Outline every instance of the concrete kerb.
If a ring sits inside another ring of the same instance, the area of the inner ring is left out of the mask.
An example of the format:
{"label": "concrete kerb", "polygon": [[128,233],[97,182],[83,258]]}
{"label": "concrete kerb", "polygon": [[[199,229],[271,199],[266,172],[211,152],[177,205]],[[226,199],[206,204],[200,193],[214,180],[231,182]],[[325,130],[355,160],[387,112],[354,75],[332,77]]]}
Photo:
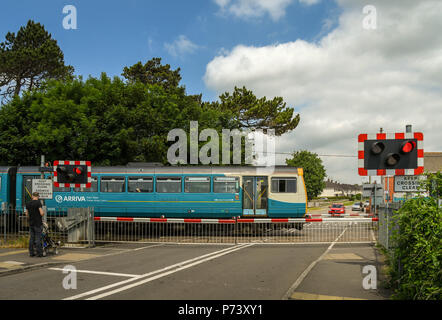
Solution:
{"label": "concrete kerb", "polygon": [[47,267],[51,267],[66,264],[66,261],[62,261],[60,262],[47,262],[35,264],[28,265],[7,270],[4,270],[0,271],[0,277],[1,277],[14,274],[22,273],[28,271],[34,270],[35,269],[39,269]]}

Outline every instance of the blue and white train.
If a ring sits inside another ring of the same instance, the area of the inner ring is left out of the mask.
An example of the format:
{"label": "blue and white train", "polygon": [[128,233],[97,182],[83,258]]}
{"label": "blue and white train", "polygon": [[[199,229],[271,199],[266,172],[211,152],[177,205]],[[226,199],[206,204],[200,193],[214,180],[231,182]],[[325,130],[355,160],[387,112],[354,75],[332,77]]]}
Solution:
{"label": "blue and white train", "polygon": [[[302,168],[278,166],[271,173],[265,174],[264,168],[231,166],[215,167],[205,166],[171,167],[161,166],[131,167],[92,167],[92,188],[53,188],[53,199],[45,200],[49,216],[53,212],[73,207],[94,207],[95,216],[187,218],[222,218],[241,217],[264,218],[299,218],[307,215],[307,197]],[[39,167],[0,167],[0,201],[15,208],[17,212],[21,212],[32,194],[32,180],[40,177]],[[45,178],[52,178],[50,173],[45,173]]]}

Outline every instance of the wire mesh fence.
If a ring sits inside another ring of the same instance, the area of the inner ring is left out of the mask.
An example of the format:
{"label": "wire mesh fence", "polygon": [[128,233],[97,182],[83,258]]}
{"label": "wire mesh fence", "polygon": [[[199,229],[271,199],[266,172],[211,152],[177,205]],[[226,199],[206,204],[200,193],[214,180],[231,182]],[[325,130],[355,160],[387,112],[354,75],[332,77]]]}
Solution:
{"label": "wire mesh fence", "polygon": [[[84,243],[93,244],[93,209],[89,208],[62,208],[57,210],[46,211],[43,217],[43,222],[47,227],[47,235],[55,242],[63,244],[70,243]],[[29,218],[23,210],[16,209],[9,207],[3,207],[0,214],[0,245],[5,246],[23,246],[29,236]]]}
{"label": "wire mesh fence", "polygon": [[[256,242],[265,243],[302,243],[357,242],[376,242],[378,233],[378,223],[376,218],[357,218],[291,219],[248,219],[244,218],[216,219],[141,218],[121,217],[108,217],[94,216],[94,208],[66,208],[47,211],[43,220],[47,224],[49,235],[53,240],[62,244],[76,243],[92,245],[96,243],[117,242],[166,243],[211,243],[215,244],[248,243]],[[23,211],[5,208],[0,213],[0,245],[11,244],[29,237],[29,220]]]}

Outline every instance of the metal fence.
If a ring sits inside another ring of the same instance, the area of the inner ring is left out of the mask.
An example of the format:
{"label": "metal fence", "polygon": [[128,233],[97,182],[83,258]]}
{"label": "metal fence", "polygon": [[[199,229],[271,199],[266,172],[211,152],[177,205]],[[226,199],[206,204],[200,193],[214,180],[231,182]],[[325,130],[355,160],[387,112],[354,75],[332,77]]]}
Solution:
{"label": "metal fence", "polygon": [[[86,243],[93,246],[94,233],[93,226],[93,208],[65,208],[49,211],[44,208],[45,214],[43,218],[43,223],[47,224],[49,237],[54,241],[64,244],[69,243]],[[23,210],[15,209],[10,207],[4,206],[0,213],[0,245],[7,246],[20,246],[27,242],[29,235],[29,219],[25,214]]]}
{"label": "metal fence", "polygon": [[[47,224],[50,236],[53,240],[62,244],[75,243],[87,244],[92,246],[96,243],[115,242],[172,243],[211,243],[215,244],[234,243],[303,243],[358,242],[376,242],[378,224],[376,218],[349,217],[343,218],[303,219],[247,219],[243,218],[221,219],[185,219],[151,218],[105,217],[95,217],[93,208],[67,208],[54,211],[48,211],[44,219]],[[23,212],[9,208],[4,208],[0,215],[0,227],[1,235],[0,244],[10,245],[27,239],[29,235],[29,224],[28,219]]]}
{"label": "metal fence", "polygon": [[379,222],[378,243],[380,244],[389,251],[395,247],[395,244],[393,238],[393,234],[398,231],[398,227],[395,223],[394,216],[394,212],[400,208],[400,203],[392,203],[387,206],[384,204],[379,207]]}
{"label": "metal fence", "polygon": [[95,242],[141,242],[150,243],[154,242],[167,243],[247,243],[255,242],[268,243],[317,243],[344,242],[375,242],[377,233],[377,219],[369,218],[337,218],[315,219],[172,219],[95,217]]}

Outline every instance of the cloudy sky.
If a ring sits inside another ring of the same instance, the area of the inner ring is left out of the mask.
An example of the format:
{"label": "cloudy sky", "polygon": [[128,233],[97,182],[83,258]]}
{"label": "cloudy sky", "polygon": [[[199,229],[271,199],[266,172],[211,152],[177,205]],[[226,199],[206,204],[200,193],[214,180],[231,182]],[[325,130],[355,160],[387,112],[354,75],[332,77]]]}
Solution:
{"label": "cloudy sky", "polygon": [[[162,56],[163,62],[182,69],[183,83],[191,94],[202,93],[205,100],[213,100],[226,91],[232,91],[234,86],[245,86],[259,96],[280,96],[302,117],[298,129],[277,139],[277,151],[284,153],[304,148],[322,155],[329,177],[348,183],[359,183],[356,157],[329,157],[324,155],[357,155],[357,134],[362,133],[377,133],[382,126],[385,132],[403,132],[406,124],[412,124],[414,131],[424,132],[425,151],[442,151],[442,0],[262,0],[122,1],[88,1],[84,0],[35,2],[30,0],[17,0],[4,3],[0,15],[0,34],[2,40],[7,31],[15,31],[29,19],[42,22],[58,41],[65,54],[66,62],[74,66],[78,75],[97,76],[103,71],[111,75],[120,75],[124,66]],[[63,16],[62,9],[67,3],[77,7],[77,30],[65,30],[62,24]],[[278,162],[283,163],[284,155],[279,155]]]}

